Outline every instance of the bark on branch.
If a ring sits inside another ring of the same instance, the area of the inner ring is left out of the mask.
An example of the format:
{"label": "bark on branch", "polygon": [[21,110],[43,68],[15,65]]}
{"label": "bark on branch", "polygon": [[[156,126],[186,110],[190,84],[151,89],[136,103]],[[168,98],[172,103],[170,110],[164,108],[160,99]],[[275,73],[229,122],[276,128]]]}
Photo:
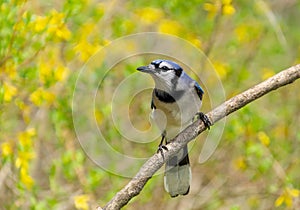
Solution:
{"label": "bark on branch", "polygon": [[[164,151],[164,160],[160,153],[154,155],[143,165],[139,171],[126,186],[122,189],[108,202],[104,208],[106,210],[119,209],[126,205],[133,197],[139,194],[149,179],[153,176],[156,171],[158,171],[169,158],[180,150],[183,146],[196,137],[206,129],[202,121],[196,121],[179,134],[167,145],[168,151]],[[273,90],[291,83],[300,77],[300,64],[298,64],[285,70],[241,93],[226,101],[208,113],[207,115],[213,124],[226,116],[268,93]]]}

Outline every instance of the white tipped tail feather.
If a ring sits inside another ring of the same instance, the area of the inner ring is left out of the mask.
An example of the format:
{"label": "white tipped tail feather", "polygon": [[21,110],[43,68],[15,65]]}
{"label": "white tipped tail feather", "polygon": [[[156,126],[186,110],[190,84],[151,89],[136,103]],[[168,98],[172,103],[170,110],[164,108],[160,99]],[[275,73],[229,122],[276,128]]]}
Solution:
{"label": "white tipped tail feather", "polygon": [[171,159],[167,161],[166,165],[166,169],[164,177],[164,184],[165,190],[172,196],[170,197],[175,197],[179,195],[184,195],[188,194],[190,188],[191,178],[191,170],[189,162],[189,159],[187,151],[187,147],[186,145],[183,149],[178,152],[175,156],[171,157]]}

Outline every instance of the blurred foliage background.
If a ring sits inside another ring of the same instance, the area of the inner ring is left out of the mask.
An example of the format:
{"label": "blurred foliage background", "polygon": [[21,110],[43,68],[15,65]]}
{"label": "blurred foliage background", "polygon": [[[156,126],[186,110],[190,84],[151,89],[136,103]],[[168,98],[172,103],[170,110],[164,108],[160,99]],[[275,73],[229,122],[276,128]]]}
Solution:
{"label": "blurred foliage background", "polygon": [[[85,154],[77,140],[72,121],[72,95],[78,73],[83,64],[97,51],[117,38],[134,33],[151,31],[171,34],[187,40],[203,51],[211,60],[223,83],[227,99],[232,96],[286,68],[300,62],[300,27],[299,22],[300,2],[296,0],[272,0],[267,1],[196,0],[185,1],[171,0],[164,2],[156,0],[126,1],[119,0],[105,1],[82,0],[46,1],[2,0],[0,7],[0,153],[0,209],[92,209],[99,205],[103,206],[127,183],[128,179],[109,173],[94,164]],[[163,176],[155,176],[147,184],[141,193],[128,204],[124,209],[299,209],[300,171],[300,112],[299,81],[267,95],[228,117],[221,141],[212,157],[206,163],[198,164],[198,158],[204,137],[199,137],[191,153],[193,181],[189,195],[173,199],[163,190]],[[121,137],[110,125],[109,111],[100,108],[96,117],[107,130],[109,138],[115,148],[121,147],[118,143]],[[143,107],[135,118],[137,124],[144,124],[150,111],[148,98],[137,102],[139,107]],[[158,141],[148,146],[131,145],[128,149],[133,149],[139,153],[154,154]],[[126,75],[125,69],[123,73],[115,74],[116,81],[121,81]],[[135,70],[136,66],[129,66],[129,73]],[[204,105],[204,112],[211,108]]]}

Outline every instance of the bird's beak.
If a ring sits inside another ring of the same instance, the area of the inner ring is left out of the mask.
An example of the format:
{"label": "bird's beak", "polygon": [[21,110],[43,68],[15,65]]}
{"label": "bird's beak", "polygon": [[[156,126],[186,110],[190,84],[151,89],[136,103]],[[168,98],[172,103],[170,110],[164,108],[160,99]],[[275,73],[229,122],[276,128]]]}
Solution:
{"label": "bird's beak", "polygon": [[149,66],[140,66],[142,67],[138,67],[137,70],[142,72],[149,73],[154,73],[154,70]]}

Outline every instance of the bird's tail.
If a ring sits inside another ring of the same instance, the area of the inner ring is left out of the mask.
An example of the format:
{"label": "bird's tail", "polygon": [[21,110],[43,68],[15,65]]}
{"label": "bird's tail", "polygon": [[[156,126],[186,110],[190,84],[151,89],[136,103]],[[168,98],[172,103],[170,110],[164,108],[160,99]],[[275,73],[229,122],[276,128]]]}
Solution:
{"label": "bird's tail", "polygon": [[166,166],[166,168],[164,178],[164,184],[166,191],[172,196],[170,197],[175,197],[179,195],[185,195],[189,193],[190,186],[191,180],[191,171],[189,161],[187,145],[185,147],[178,152],[175,156],[171,157],[171,159],[167,161]]}

